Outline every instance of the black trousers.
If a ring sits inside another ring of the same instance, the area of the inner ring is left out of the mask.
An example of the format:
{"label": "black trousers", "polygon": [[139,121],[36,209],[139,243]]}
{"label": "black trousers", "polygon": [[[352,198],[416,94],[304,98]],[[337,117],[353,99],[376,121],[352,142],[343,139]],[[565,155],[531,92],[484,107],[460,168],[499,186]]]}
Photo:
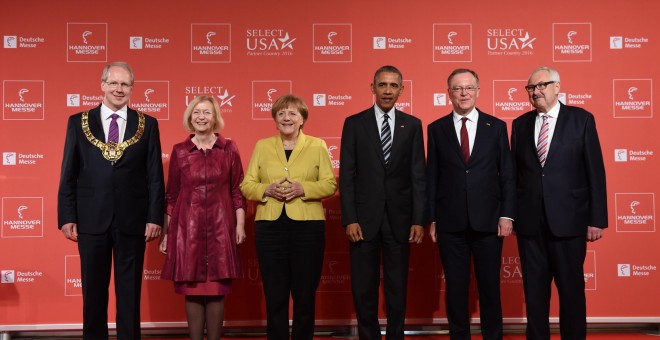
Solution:
{"label": "black trousers", "polygon": [[497,340],[503,338],[502,313],[500,291],[500,273],[502,248],[503,240],[494,233],[478,232],[470,229],[464,231],[447,233],[437,232],[439,250],[445,275],[446,287],[446,309],[450,331],[450,339],[454,340],[463,339],[470,339],[469,289],[471,272],[471,263],[474,262],[474,268],[479,294],[479,304],[482,336],[484,340]]}
{"label": "black trousers", "polygon": [[381,338],[378,314],[379,289],[381,269],[380,263],[382,254],[383,265],[382,266],[387,319],[386,340],[402,340],[404,336],[404,324],[405,320],[409,261],[409,243],[400,243],[395,239],[387,218],[383,218],[383,223],[378,234],[372,240],[350,243],[351,281],[354,304],[358,325],[359,339],[364,340],[380,340]]}
{"label": "black trousers", "polygon": [[108,304],[111,269],[114,261],[114,279],[116,302],[116,314],[117,338],[123,340],[141,339],[140,328],[140,303],[143,266],[146,244],[144,236],[129,235],[121,233],[118,227],[113,223],[106,233],[97,235],[89,234],[78,234],[78,246],[80,255],[83,299],[83,340],[99,340],[108,339]]}
{"label": "black trousers", "polygon": [[586,256],[586,234],[575,237],[557,237],[552,234],[547,224],[547,219],[543,216],[542,229],[535,235],[517,235],[519,252],[521,259],[527,318],[527,339],[540,340],[550,340],[549,316],[551,293],[551,285],[554,278],[559,297],[560,313],[560,331],[562,340],[581,340],[586,338],[586,302],[583,264]]}
{"label": "black trousers", "polygon": [[320,281],[323,263],[325,242],[325,221],[296,221],[289,219],[284,210],[277,221],[256,221],[256,246],[266,303],[267,315],[267,336],[269,340],[289,340],[289,296],[293,301],[293,317],[291,339],[296,340],[312,340],[314,332],[315,312],[315,295]]}

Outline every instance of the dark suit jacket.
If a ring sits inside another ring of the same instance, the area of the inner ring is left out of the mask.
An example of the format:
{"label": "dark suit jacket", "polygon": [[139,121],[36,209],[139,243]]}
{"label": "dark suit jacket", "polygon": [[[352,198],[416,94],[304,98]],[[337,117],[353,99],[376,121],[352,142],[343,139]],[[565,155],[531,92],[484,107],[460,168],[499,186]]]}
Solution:
{"label": "dark suit jacket", "polygon": [[510,152],[506,123],[494,117],[479,111],[475,140],[469,162],[465,163],[455,128],[452,113],[437,120],[428,126],[427,190],[431,221],[437,222],[437,232],[454,232],[466,230],[470,225],[473,230],[484,232],[497,232],[498,221],[500,217],[515,218],[515,173]]}
{"label": "dark suit jacket", "polygon": [[559,115],[544,168],[541,166],[536,154],[535,135],[535,121],[537,114],[536,110],[528,112],[514,120],[512,131],[512,151],[517,170],[518,216],[514,224],[515,231],[523,235],[535,235],[539,230],[544,207],[547,215],[547,222],[552,233],[559,237],[568,237],[584,235],[588,226],[607,227],[607,216],[606,179],[601,149],[593,115],[585,110],[577,107],[567,106],[560,103]]}
{"label": "dark suit jacket", "polygon": [[423,133],[420,119],[396,110],[390,165],[385,166],[378,128],[375,116],[375,111],[372,107],[364,111],[346,118],[343,129],[341,144],[340,186],[342,215],[342,224],[359,223],[365,240],[371,240],[380,229],[383,217],[387,215],[395,238],[400,242],[405,242],[409,239],[411,225],[426,225],[426,190]]}
{"label": "dark suit jacket", "polygon": [[[103,157],[101,151],[87,140],[81,126],[81,112],[69,118],[66,135],[58,197],[58,224],[60,228],[67,223],[77,223],[78,233],[97,234],[104,233],[109,227],[114,218],[122,232],[133,235],[144,235],[147,222],[163,226],[164,208],[164,185],[158,125],[155,119],[146,115],[145,130],[139,141],[125,150],[123,156],[113,165]],[[98,140],[106,141],[100,115],[100,106],[89,111],[89,129]],[[138,124],[138,113],[130,108],[128,112],[124,140],[128,140],[136,133]]]}

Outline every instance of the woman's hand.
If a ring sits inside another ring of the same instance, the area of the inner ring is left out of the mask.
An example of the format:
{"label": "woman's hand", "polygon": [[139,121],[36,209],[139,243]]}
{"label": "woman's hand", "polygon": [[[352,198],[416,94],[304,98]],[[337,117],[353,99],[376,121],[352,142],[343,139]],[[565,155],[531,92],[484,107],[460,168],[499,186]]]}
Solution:
{"label": "woman's hand", "polygon": [[161,239],[159,245],[159,250],[161,253],[166,255],[167,253],[167,234],[162,234]]}
{"label": "woman's hand", "polygon": [[245,242],[246,238],[246,236],[245,229],[243,224],[237,224],[236,229],[236,244],[239,245]]}
{"label": "woman's hand", "polygon": [[287,178],[283,178],[269,185],[266,189],[264,193],[265,196],[271,197],[281,201],[285,201],[285,186],[288,187],[288,184],[285,184]]}
{"label": "woman's hand", "polygon": [[295,198],[304,196],[304,189],[301,183],[285,178],[285,183],[281,187],[283,191],[285,199],[283,200],[289,201]]}

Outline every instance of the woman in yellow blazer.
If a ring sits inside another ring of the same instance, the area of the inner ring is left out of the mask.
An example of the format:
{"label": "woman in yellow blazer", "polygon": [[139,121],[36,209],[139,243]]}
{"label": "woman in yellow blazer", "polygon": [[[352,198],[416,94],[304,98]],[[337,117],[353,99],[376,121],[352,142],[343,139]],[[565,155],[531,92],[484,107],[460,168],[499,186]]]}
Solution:
{"label": "woman in yellow blazer", "polygon": [[293,95],[284,95],[273,104],[272,115],[279,133],[274,136],[257,141],[245,177],[241,185],[241,191],[247,199],[258,202],[256,210],[256,246],[266,302],[268,339],[289,339],[288,322],[289,308],[289,296],[293,297],[293,322],[291,338],[295,340],[312,340],[314,331],[315,293],[321,278],[325,241],[325,217],[321,200],[334,194],[337,186],[326,144],[323,140],[303,134],[302,127],[308,116],[308,108],[301,99]]}

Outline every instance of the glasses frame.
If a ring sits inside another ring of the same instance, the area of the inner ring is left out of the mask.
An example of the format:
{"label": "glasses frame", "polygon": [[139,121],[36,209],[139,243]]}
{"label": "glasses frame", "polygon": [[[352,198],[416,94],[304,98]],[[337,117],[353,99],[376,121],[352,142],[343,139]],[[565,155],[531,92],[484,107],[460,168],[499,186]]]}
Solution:
{"label": "glasses frame", "polygon": [[546,86],[557,83],[559,82],[555,81],[548,81],[546,82],[542,82],[535,84],[531,84],[527,85],[524,87],[526,91],[531,93],[535,91],[536,89],[540,90],[544,90],[548,87]]}
{"label": "glasses frame", "polygon": [[462,92],[469,93],[474,93],[481,88],[477,87],[479,86],[474,87],[472,86],[469,86],[465,87],[453,87],[449,88],[449,91],[453,93],[464,93]]}
{"label": "glasses frame", "polygon": [[109,88],[114,89],[115,89],[119,87],[123,90],[125,90],[133,87],[133,84],[120,83],[116,82],[104,82]]}

